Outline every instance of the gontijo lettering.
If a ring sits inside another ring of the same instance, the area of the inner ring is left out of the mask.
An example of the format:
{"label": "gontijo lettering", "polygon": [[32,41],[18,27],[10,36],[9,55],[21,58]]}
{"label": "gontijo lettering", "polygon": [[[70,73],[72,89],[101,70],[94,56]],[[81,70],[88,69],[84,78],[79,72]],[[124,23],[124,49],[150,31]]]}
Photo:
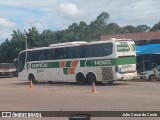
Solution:
{"label": "gontijo lettering", "polygon": [[31,66],[31,68],[47,68],[48,66],[48,64],[46,63],[32,63]]}

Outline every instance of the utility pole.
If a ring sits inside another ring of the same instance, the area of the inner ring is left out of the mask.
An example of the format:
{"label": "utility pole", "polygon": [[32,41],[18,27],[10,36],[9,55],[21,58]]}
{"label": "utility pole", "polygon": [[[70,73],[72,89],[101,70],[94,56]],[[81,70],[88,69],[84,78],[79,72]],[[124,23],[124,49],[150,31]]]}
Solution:
{"label": "utility pole", "polygon": [[27,35],[25,35],[26,47],[26,51],[28,48],[28,46]]}

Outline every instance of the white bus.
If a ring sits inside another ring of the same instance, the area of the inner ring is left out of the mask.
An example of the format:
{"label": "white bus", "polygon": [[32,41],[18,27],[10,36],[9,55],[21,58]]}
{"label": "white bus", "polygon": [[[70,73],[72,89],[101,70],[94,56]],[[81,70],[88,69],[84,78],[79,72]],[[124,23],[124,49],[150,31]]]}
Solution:
{"label": "white bus", "polygon": [[33,82],[56,81],[67,81],[74,80],[81,84],[87,84],[85,83],[91,84],[94,82],[108,82],[112,83],[117,80],[127,80],[131,79],[137,75],[136,66],[136,58],[135,45],[132,40],[124,39],[113,39],[111,40],[91,42],[90,43],[78,41],[80,42],[71,42],[65,43],[53,44],[48,47],[37,48],[24,50],[19,53],[18,64],[19,79],[24,80],[31,80],[31,78]]}

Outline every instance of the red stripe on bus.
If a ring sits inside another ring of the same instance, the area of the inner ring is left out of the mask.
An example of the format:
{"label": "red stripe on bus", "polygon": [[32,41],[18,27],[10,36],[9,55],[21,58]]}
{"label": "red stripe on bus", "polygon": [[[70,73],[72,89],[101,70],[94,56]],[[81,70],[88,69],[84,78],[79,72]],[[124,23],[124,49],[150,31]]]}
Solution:
{"label": "red stripe on bus", "polygon": [[66,61],[61,61],[60,64],[61,68],[64,68],[66,64]]}
{"label": "red stripe on bus", "polygon": [[68,73],[71,74],[75,74],[75,68],[69,68]]}
{"label": "red stripe on bus", "polygon": [[74,60],[76,61],[72,61],[71,66],[72,67],[77,67],[78,61],[79,60]]}

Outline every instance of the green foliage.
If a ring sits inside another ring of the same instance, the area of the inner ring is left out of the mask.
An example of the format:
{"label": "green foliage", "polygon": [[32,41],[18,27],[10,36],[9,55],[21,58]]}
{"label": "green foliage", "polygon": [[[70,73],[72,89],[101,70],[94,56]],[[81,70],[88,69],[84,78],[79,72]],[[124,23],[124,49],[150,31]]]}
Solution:
{"label": "green foliage", "polygon": [[160,31],[160,20],[158,23],[153,26],[150,30],[151,31]]}
{"label": "green foliage", "polygon": [[86,22],[82,21],[78,24],[79,23],[74,23],[70,25],[67,29],[59,31],[44,30],[42,33],[39,33],[36,27],[28,28],[30,29],[22,31],[18,30],[13,30],[12,36],[11,40],[7,39],[0,45],[0,62],[13,62],[14,59],[18,57],[19,52],[25,49],[26,49],[26,38],[27,40],[29,50],[30,48],[41,47],[50,46],[48,45],[62,42],[81,41],[92,41],[99,40],[101,35],[112,34],[116,34],[131,33],[138,32],[155,31],[159,31],[160,29],[160,22],[154,25],[151,29],[146,25],[140,25],[136,26],[128,25],[121,27],[116,23],[109,23],[108,21],[110,17],[110,15],[106,12],[102,12],[96,19],[92,21],[87,26]]}
{"label": "green foliage", "polygon": [[145,25],[139,25],[135,28],[138,29],[135,31],[140,32],[148,32],[150,28],[149,26]]}

